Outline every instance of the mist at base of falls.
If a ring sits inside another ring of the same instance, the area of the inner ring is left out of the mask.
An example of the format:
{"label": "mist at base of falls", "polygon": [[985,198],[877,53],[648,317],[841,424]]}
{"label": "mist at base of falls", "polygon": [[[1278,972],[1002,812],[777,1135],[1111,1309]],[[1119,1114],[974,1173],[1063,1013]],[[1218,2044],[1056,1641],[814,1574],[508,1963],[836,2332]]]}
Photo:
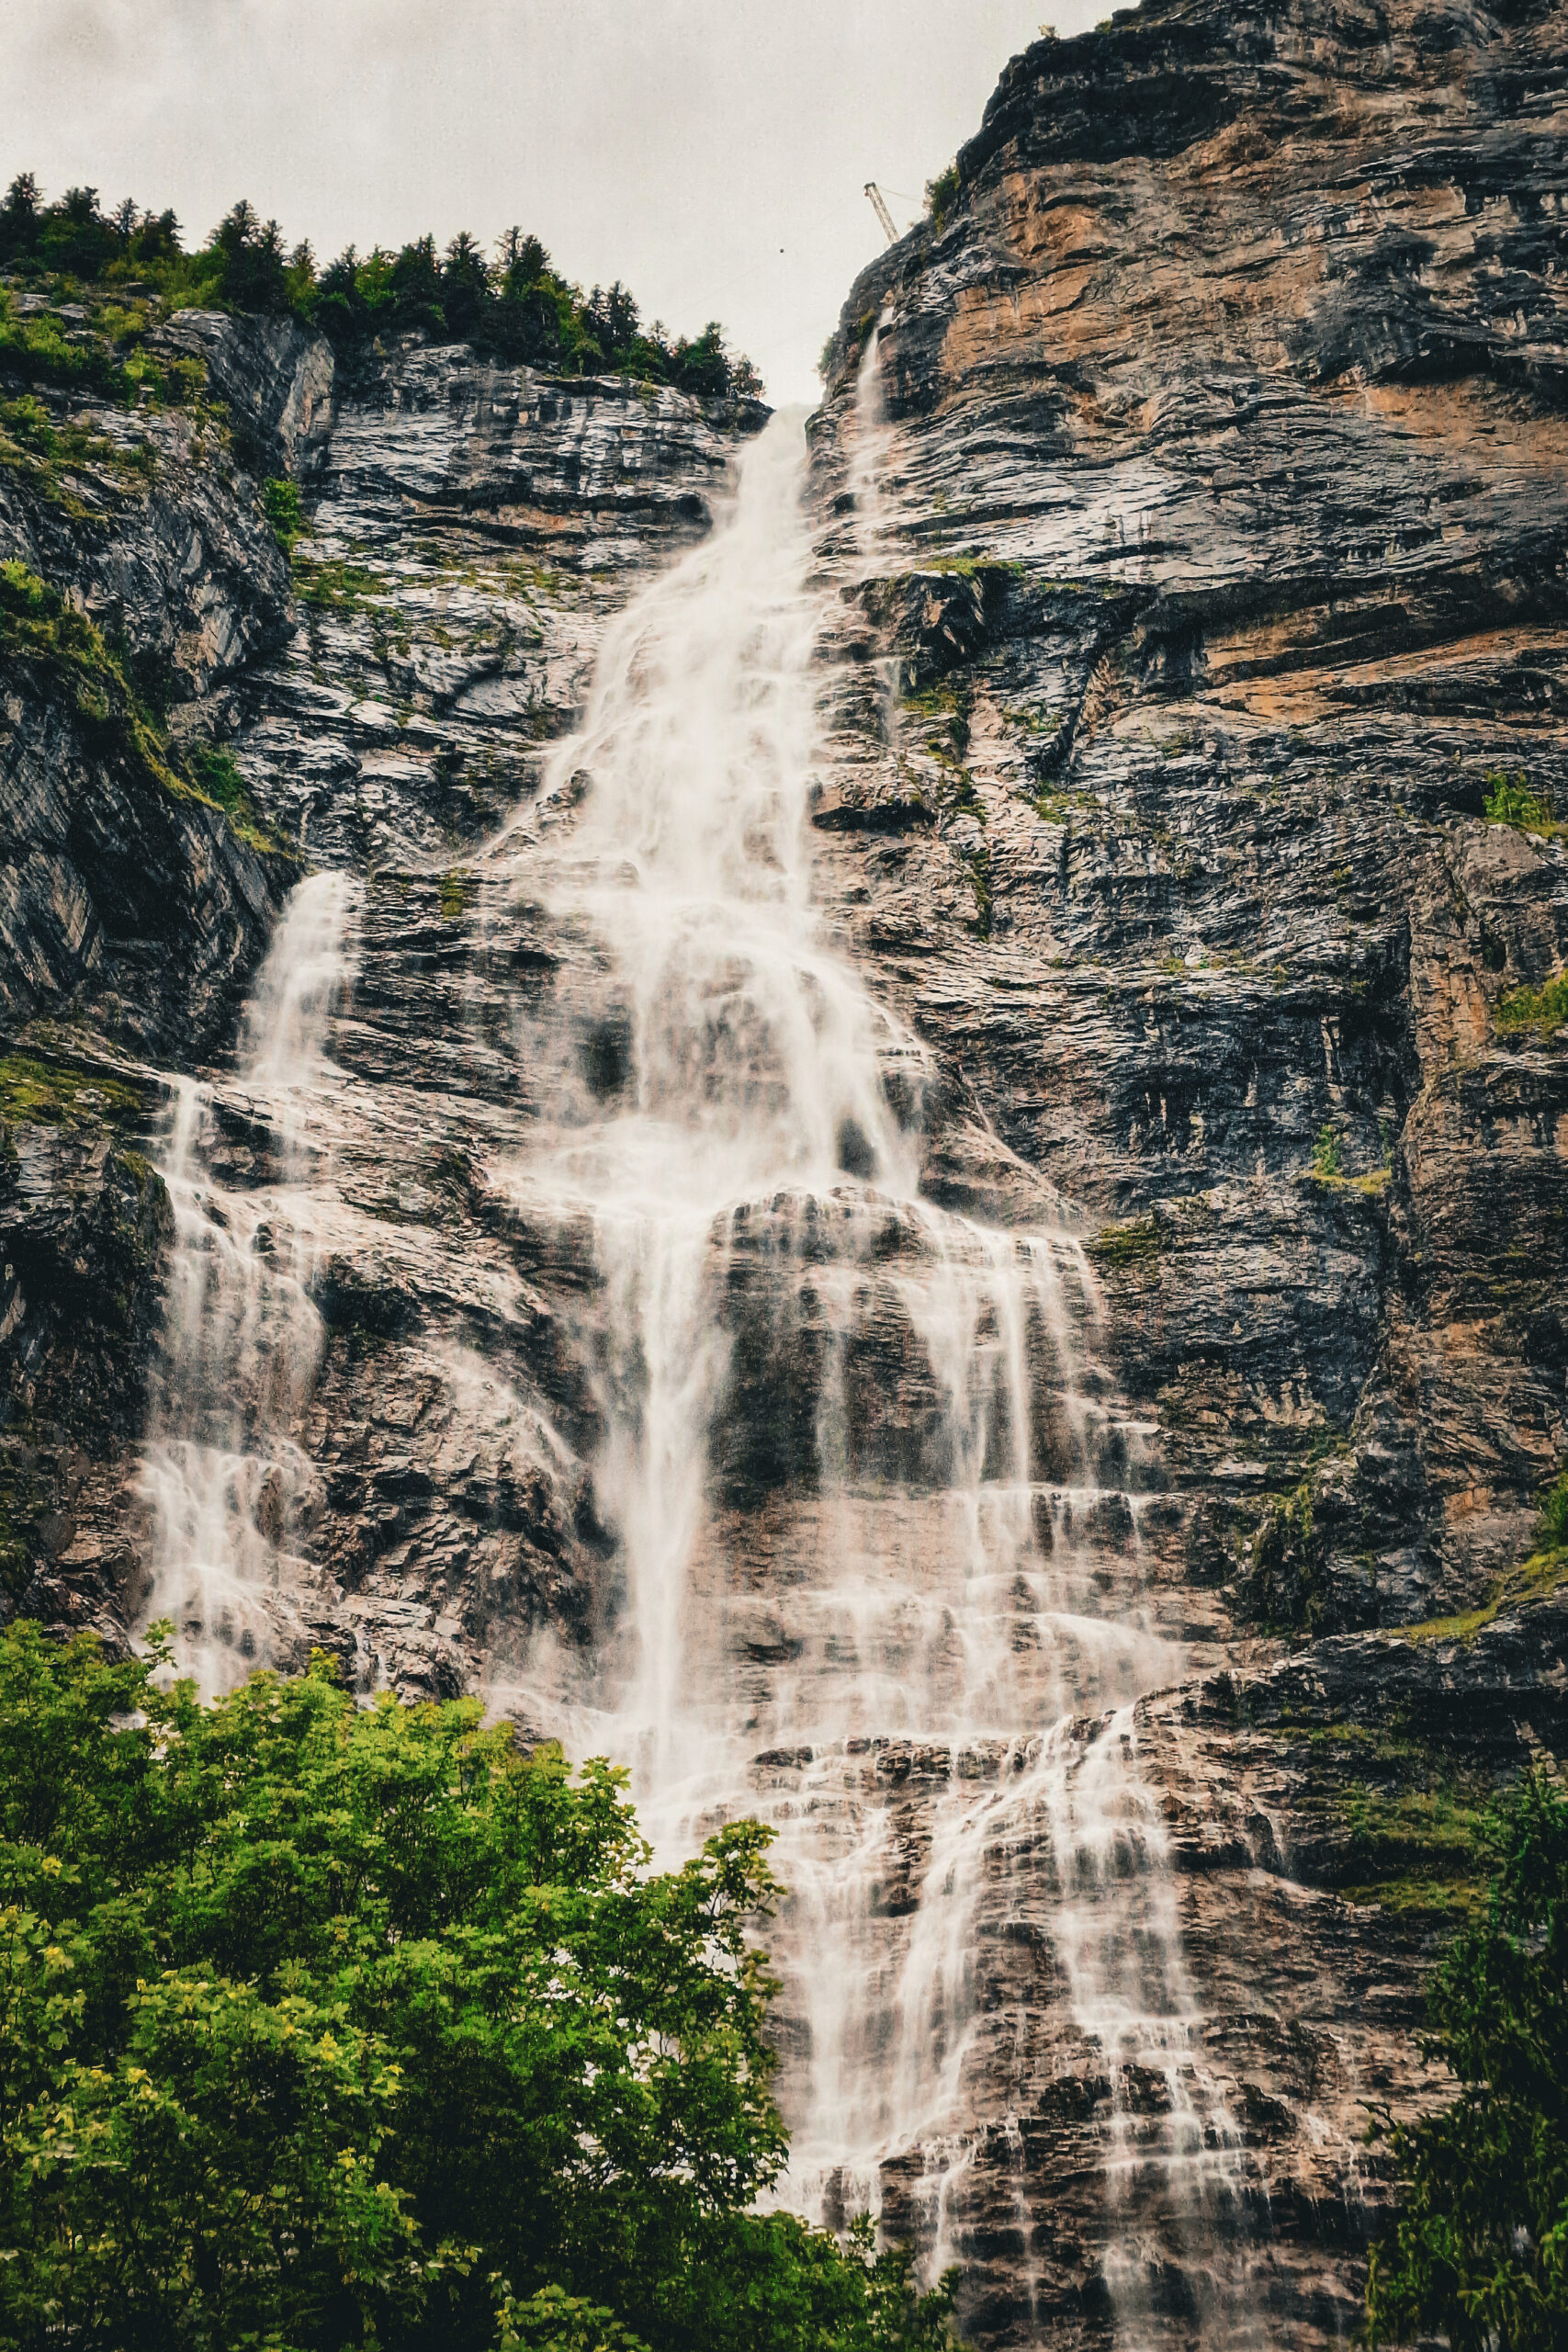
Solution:
{"label": "mist at base of falls", "polygon": [[[639,1818],[661,1864],[682,1859],[727,1817],[765,1820],[787,1898],[766,1936],[779,1978],[779,2092],[794,2150],[778,2201],[829,2222],[884,2207],[894,2177],[916,2217],[928,2275],[955,2258],[953,2214],[980,2115],[978,2068],[1009,2023],[988,1927],[998,1913],[1052,1950],[1080,2046],[1108,2080],[1106,2276],[1128,2344],[1143,2341],[1152,2273],[1207,2201],[1239,2195],[1244,2158],[1223,2098],[1206,2074],[1160,1807],[1140,1776],[1133,1702],[1180,1671],[1137,1596],[1140,1441],[1118,1418],[1095,1350],[1101,1309],[1087,1258],[1068,1232],[997,1230],[941,1208],[920,1191],[927,1057],[919,1038],[870,994],[826,928],[814,895],[810,798],[828,760],[819,652],[837,591],[812,542],[800,420],[778,416],[740,458],[733,503],[705,540],[639,594],[606,631],[583,723],[482,862],[487,888],[539,909],[575,952],[555,998],[517,998],[511,1050],[540,1114],[487,1178],[529,1228],[590,1227],[595,1285],[570,1338],[586,1369],[599,1425],[593,1509],[615,1545],[611,1587],[593,1644],[518,1638],[491,1657],[490,1703],[630,1768]],[[274,1143],[275,1182],[231,1199],[205,1173],[203,1091],[181,1089],[165,1163],[179,1233],[168,1340],[144,1471],[154,1570],[145,1618],[172,1614],[214,1688],[275,1654],[278,1629],[310,1587],[313,1480],[304,1420],[324,1340],[312,1275],[333,1215],[331,1023],[352,983],[355,894],[341,876],[317,876],[297,890],[244,1019],[242,1080]],[[870,561],[881,534],[872,364],[859,469]],[[1236,2340],[1225,2281],[1214,2282],[1215,2340]],[[1122,1568],[1103,1574],[1107,1527]]]}

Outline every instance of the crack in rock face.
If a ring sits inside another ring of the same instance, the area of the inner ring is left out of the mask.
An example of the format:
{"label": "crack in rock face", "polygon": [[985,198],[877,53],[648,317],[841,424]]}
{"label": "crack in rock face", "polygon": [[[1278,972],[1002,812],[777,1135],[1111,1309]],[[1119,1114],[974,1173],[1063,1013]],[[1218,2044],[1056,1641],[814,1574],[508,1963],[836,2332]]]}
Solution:
{"label": "crack in rock face", "polygon": [[[0,1586],[6,1607],[127,1640],[161,1613],[210,1689],[327,1648],[356,1689],[481,1696],[525,1735],[622,1760],[662,1857],[742,1813],[768,1821],[788,1898],[770,1928],[790,2204],[837,2226],[868,2209],[933,2272],[960,2264],[964,2332],[977,2346],[1329,2345],[1350,2332],[1390,2186],[1366,2103],[1412,2115],[1442,2091],[1416,2050],[1424,1974],[1482,1876],[1472,1829],[1493,1790],[1564,1742],[1568,1610],[1538,1504],[1568,1457],[1568,895],[1562,158],[1568,70],[1561,11],[1291,6],[1270,17],[1158,0],[1076,41],[1041,40],[1010,63],[942,205],[851,289],[816,416],[512,368],[405,337],[349,369],[294,324],[186,313],[162,331],[229,404],[228,440],[162,413],[134,496],[100,418],[71,508],[14,469],[0,477],[0,549],[167,678],[166,739],[222,751],[225,797],[172,796],[82,665],[7,653],[0,757],[0,992],[10,1033],[0,1109]],[[308,528],[287,562],[259,518],[257,475],[295,477]]]}

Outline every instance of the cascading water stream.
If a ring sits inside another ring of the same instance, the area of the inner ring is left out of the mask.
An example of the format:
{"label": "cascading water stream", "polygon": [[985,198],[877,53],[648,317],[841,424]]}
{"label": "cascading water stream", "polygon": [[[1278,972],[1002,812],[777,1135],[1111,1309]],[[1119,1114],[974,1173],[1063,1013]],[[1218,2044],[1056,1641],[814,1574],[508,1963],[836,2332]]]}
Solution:
{"label": "cascading water stream", "polygon": [[[818,662],[830,607],[804,507],[800,424],[779,417],[744,455],[732,511],[609,628],[581,730],[553,755],[538,802],[492,845],[487,870],[546,912],[567,954],[553,1007],[517,1017],[531,1137],[503,1182],[525,1225],[592,1232],[593,1268],[575,1336],[598,1408],[594,1509],[616,1537],[621,1587],[591,1653],[554,1636],[495,1668],[494,1702],[631,1766],[642,1823],[665,1860],[740,1813],[769,1821],[788,1899],[771,1937],[783,1993],[780,2088],[794,2149],[780,2200],[833,2221],[865,2208],[918,2234],[930,2270],[960,2252],[973,2156],[996,2099],[981,2078],[988,2048],[1013,2030],[996,1952],[1017,1923],[1051,1943],[1071,2007],[1076,2065],[1108,2081],[1103,2268],[1128,2346],[1165,2342],[1152,2285],[1212,2199],[1236,2197],[1241,2156],[1183,1963],[1168,1836],[1125,1712],[1176,1669],[1137,1593],[1137,1436],[1104,1402],[1093,1278],[1069,1233],[998,1231],[940,1207],[920,1192],[927,1060],[918,1038],[868,994],[814,902],[809,808],[826,742]],[[164,1165],[178,1230],[164,1355],[144,1466],[152,1579],[143,1617],[175,1619],[183,1659],[211,1690],[309,1648],[320,1482],[303,1439],[324,1335],[310,1287],[334,1211],[328,1031],[351,974],[355,893],[343,876],[316,876],[295,892],[245,1012],[235,1082],[178,1085]],[[889,530],[877,483],[886,437],[874,336],[862,368],[858,572],[874,571]],[[266,1181],[228,1192],[212,1174],[238,1122]],[[1223,2280],[1209,2297],[1214,2342],[1232,2329]],[[481,1384],[490,1368],[453,1358],[452,1377]]]}
{"label": "cascading water stream", "polygon": [[[642,1822],[665,1860],[683,1853],[723,1817],[757,1813],[773,1824],[789,1901],[772,1939],[785,1993],[781,2094],[794,2138],[784,2200],[831,2217],[882,2202],[888,2172],[918,2167],[917,2216],[932,2263],[947,2258],[976,2116],[971,2054],[992,2017],[983,1918],[1026,1865],[1058,1890],[1049,1920],[1081,2041],[1111,2078],[1105,2267],[1130,2343],[1143,2340],[1161,2205],[1236,2181],[1235,2132],[1200,2072],[1164,1829],[1119,1714],[1177,1666],[1136,1601],[1109,1615],[1095,1526],[1136,1531],[1127,1437],[1097,1400],[1094,1288],[1081,1248],[1066,1233],[987,1230],[920,1195],[919,1044],[869,996],[826,934],[812,896],[807,809],[823,744],[816,655],[828,611],[802,501],[801,425],[777,417],[742,458],[735,506],[705,542],[640,596],[607,634],[582,731],[558,751],[536,818],[504,835],[494,857],[578,951],[552,1015],[532,1016],[519,1042],[545,1111],[509,1182],[526,1220],[591,1223],[601,1287],[581,1328],[604,1432],[594,1473],[599,1511],[618,1537],[626,1587],[611,1629],[580,1672],[555,1643],[497,1677],[496,1698],[557,1727],[573,1753],[606,1750],[630,1763]],[[1153,2065],[1164,2086],[1161,2117],[1133,2128],[1125,2082]],[[867,397],[863,469],[874,482],[880,422]],[[884,518],[862,483],[872,524],[862,561],[874,558]]]}
{"label": "cascading water stream", "polygon": [[852,431],[849,454],[846,487],[852,504],[856,543],[861,564],[868,573],[874,573],[884,548],[888,525],[885,482],[887,423],[881,372],[881,345],[886,312],[867,333],[857,371]]}
{"label": "cascading water stream", "polygon": [[324,1329],[310,1291],[321,1209],[331,1182],[317,1119],[320,1091],[331,1075],[323,1053],[328,1025],[349,984],[355,888],[344,875],[315,875],[296,888],[264,962],[242,1023],[239,1101],[266,1138],[277,1180],[265,1190],[224,1191],[209,1173],[214,1119],[212,1088],[189,1079],[176,1080],[169,1138],[160,1167],[175,1213],[175,1240],[164,1334],[141,1481],[149,1518],[150,1585],[142,1622],[174,1621],[182,1665],[209,1691],[233,1686],[257,1664],[300,1655],[299,1613],[317,1575],[300,1544],[311,1515],[318,1477],[303,1448],[304,1419],[321,1352]]}

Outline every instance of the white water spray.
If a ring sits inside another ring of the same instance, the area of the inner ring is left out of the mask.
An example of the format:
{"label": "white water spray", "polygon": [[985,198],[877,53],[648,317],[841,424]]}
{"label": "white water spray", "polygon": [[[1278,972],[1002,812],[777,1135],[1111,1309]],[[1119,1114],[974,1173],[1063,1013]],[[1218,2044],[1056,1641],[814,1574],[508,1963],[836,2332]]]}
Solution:
{"label": "white water spray", "polygon": [[150,1584],[142,1622],[173,1621],[179,1664],[209,1692],[234,1686],[258,1663],[298,1662],[308,1644],[300,1621],[317,1576],[301,1545],[317,1503],[317,1476],[301,1442],[324,1335],[310,1290],[321,1204],[331,1181],[319,1097],[331,1070],[323,1057],[327,1030],[350,982],[355,888],[344,875],[316,875],[296,888],[262,967],[243,1020],[241,1086],[227,1106],[261,1128],[279,1180],[266,1190],[224,1191],[208,1173],[216,1118],[211,1087],[180,1080],[161,1170],[175,1210],[175,1234],[164,1342],[141,1481],[149,1513]]}
{"label": "white water spray", "polygon": [[886,312],[867,334],[857,372],[846,487],[852,501],[857,545],[862,567],[867,574],[875,574],[886,541],[889,524],[886,484],[888,441],[887,415],[882,379],[882,342]]}
{"label": "white water spray", "polygon": [[[1043,1845],[1062,1892],[1053,1922],[1080,2040],[1119,2080],[1157,2049],[1175,2122],[1140,2145],[1112,2100],[1108,2275],[1132,2329],[1145,2305],[1144,2177],[1167,2178],[1189,2135],[1216,2152],[1235,2140],[1196,2078],[1173,1882],[1123,1732],[1082,1726],[1173,1677],[1179,1662],[1137,1606],[1108,1616],[1100,1521],[1135,1531],[1136,1506],[1103,1480],[1134,1442],[1108,1424],[1092,1363],[1093,1286],[1081,1249],[1066,1233],[1003,1234],[941,1210],[919,1193],[919,1126],[895,1076],[923,1065],[919,1043],[874,1001],[826,938],[812,899],[807,805],[822,749],[813,660],[827,614],[803,509],[800,426],[779,417],[742,458],[736,505],[705,543],[643,594],[608,633],[583,729],[555,756],[538,832],[512,831],[499,853],[584,954],[555,1015],[528,1032],[528,1062],[560,1073],[536,1142],[510,1172],[518,1208],[543,1226],[590,1219],[603,1288],[584,1329],[605,1433],[595,1470],[599,1510],[621,1540],[625,1600],[590,1672],[573,1679],[555,1644],[518,1669],[516,1698],[581,1753],[604,1748],[631,1763],[642,1823],[667,1860],[737,1813],[770,1820],[790,1899],[771,1940],[786,1987],[781,2090],[794,2141],[785,2199],[829,2217],[880,2203],[889,2167],[919,2173],[918,2221],[936,2267],[956,2245],[976,2119],[976,2039],[995,2017],[982,1925],[1020,1848]],[[878,552],[880,419],[869,396],[852,473],[866,562]],[[1130,1938],[1165,1988],[1145,1996],[1120,1966]],[[1134,1820],[1137,1868],[1118,1872],[1107,1860]]]}

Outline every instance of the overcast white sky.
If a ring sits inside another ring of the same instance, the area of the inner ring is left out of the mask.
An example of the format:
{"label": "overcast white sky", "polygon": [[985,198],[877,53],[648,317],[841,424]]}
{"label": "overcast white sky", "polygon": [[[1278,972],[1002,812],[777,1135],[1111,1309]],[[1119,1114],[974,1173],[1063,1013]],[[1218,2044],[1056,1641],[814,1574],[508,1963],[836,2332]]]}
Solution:
{"label": "overcast white sky", "polygon": [[585,284],[622,277],[650,316],[690,333],[716,315],[761,368],[773,401],[816,399],[815,358],[855,274],[883,243],[862,186],[882,181],[900,228],[919,210],[919,192],[976,129],[1001,68],[1049,17],[1065,34],[1092,23],[1107,0],[0,0],[0,185],[29,167],[52,197],[74,182],[178,213],[189,242],[202,238],[241,194],[327,259],[351,241],[361,248],[468,228],[488,243],[513,221],[542,237],[563,273]]}

